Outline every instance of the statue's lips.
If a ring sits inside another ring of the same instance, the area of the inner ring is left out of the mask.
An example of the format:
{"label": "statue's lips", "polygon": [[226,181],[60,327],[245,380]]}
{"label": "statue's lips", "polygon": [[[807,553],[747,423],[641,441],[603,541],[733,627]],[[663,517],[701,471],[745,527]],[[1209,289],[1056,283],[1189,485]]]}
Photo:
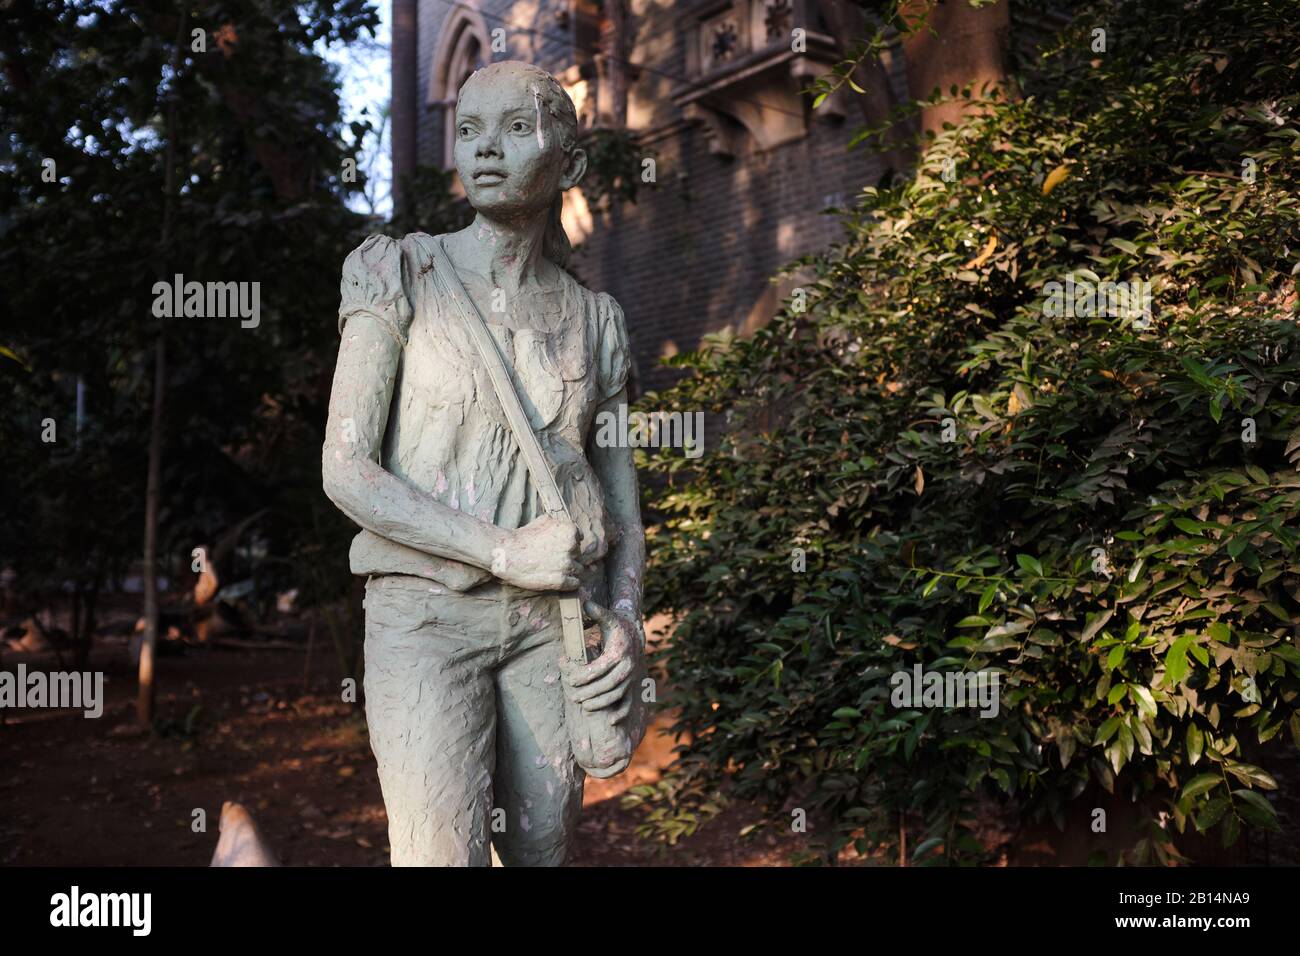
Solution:
{"label": "statue's lips", "polygon": [[473,181],[478,185],[493,185],[501,183],[507,178],[504,172],[493,170],[483,170],[475,173],[472,176]]}

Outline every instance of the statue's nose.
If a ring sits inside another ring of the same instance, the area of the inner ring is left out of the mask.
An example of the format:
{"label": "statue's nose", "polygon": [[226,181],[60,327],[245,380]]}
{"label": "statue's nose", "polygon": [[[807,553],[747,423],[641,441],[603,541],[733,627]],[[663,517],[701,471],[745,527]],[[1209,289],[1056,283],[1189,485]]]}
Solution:
{"label": "statue's nose", "polygon": [[492,156],[501,157],[501,152],[499,146],[498,137],[495,132],[485,132],[479,139],[476,149],[475,157],[481,157]]}

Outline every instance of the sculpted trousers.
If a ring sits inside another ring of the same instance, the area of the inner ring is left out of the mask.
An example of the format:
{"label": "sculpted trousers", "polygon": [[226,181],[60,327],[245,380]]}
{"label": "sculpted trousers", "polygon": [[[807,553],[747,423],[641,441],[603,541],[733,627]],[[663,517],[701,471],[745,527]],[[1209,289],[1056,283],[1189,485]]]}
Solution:
{"label": "sculpted trousers", "polygon": [[581,809],[584,774],[573,759],[566,730],[559,664],[563,638],[557,600],[494,581],[461,594],[418,576],[384,575],[368,580],[365,602],[365,687],[367,724],[388,816],[392,865],[490,865],[492,846],[505,865],[559,865],[564,862]]}

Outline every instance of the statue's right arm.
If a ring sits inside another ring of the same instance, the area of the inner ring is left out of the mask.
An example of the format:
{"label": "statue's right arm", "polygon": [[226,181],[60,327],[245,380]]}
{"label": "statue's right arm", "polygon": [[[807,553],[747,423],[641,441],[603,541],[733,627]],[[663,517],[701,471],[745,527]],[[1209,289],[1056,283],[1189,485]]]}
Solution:
{"label": "statue's right arm", "polygon": [[394,240],[373,236],[347,258],[343,278],[342,335],[331,393],[322,464],[323,489],[333,503],[358,525],[385,538],[434,555],[492,570],[494,554],[507,548],[509,532],[442,503],[382,468],[380,454],[410,312],[400,281],[400,251]]}

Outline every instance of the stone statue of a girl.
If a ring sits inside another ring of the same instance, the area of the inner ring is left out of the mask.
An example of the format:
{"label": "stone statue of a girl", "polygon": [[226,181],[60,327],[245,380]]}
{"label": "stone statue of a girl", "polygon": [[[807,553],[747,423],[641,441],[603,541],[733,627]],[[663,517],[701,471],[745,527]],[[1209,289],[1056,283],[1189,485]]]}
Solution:
{"label": "stone statue of a girl", "polygon": [[[565,729],[565,701],[621,721],[641,688],[631,685],[643,652],[641,597],[645,552],[632,454],[628,447],[596,447],[591,426],[596,415],[625,403],[630,351],[622,311],[611,297],[582,288],[564,269],[570,248],[560,221],[562,192],[578,183],[587,168],[572,101],[549,73],[520,62],[497,62],[473,74],[461,90],[456,112],[455,163],[477,217],[470,227],[444,236],[369,237],[343,265],[339,352],[323,455],[324,489],[333,502],[363,529],[351,546],[351,570],[366,576],[365,686],[367,719],[389,821],[393,865],[487,865],[492,846],[506,865],[558,865],[564,861],[581,808],[583,780]],[[439,243],[492,332],[573,519],[547,517],[492,385],[432,263]],[[587,665],[563,656],[557,592],[575,590],[589,596],[583,609],[602,631],[602,653]]]}

